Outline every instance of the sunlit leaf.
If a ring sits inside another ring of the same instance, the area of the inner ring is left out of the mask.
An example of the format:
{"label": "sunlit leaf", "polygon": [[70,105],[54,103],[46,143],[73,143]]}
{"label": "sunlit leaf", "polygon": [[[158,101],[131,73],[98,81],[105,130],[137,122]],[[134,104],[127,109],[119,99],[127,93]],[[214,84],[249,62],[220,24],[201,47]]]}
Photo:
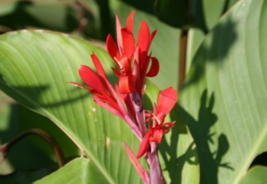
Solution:
{"label": "sunlit leaf", "polygon": [[180,110],[186,122],[189,126],[196,142],[201,168],[201,178],[203,183],[237,183],[241,181],[242,177],[246,172],[254,158],[260,153],[267,150],[267,128],[266,124],[267,120],[267,116],[266,112],[267,106],[266,85],[267,77],[266,73],[267,47],[267,40],[265,34],[267,31],[267,1],[263,0],[256,1],[250,0],[242,0],[225,15],[207,37],[195,56],[193,63],[186,82],[181,93],[181,106]]}

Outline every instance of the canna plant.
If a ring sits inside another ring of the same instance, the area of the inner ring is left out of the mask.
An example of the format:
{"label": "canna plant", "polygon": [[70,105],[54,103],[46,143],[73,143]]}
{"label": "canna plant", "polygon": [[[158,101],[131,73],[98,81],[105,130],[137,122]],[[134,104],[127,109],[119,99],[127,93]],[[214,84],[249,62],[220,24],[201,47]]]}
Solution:
{"label": "canna plant", "polygon": [[[151,183],[160,184],[164,183],[162,172],[157,153],[157,144],[160,144],[163,134],[173,127],[176,121],[164,123],[165,118],[173,108],[177,101],[177,92],[174,88],[170,87],[160,92],[157,103],[154,107],[153,111],[144,109],[143,102],[143,96],[145,89],[145,77],[153,77],[157,75],[159,71],[159,63],[157,58],[150,56],[152,55],[149,51],[150,46],[157,31],[153,31],[150,35],[148,24],[143,20],[138,34],[138,40],[136,45],[133,33],[133,24],[134,12],[131,12],[126,23],[126,27],[122,27],[119,18],[116,16],[117,30],[117,46],[111,35],[108,35],[106,43],[108,52],[110,56],[116,64],[118,70],[111,68],[119,79],[118,83],[114,88],[108,80],[104,69],[100,61],[95,53],[91,54],[91,58],[97,72],[96,74],[89,66],[82,65],[79,70],[79,74],[82,80],[87,86],[74,82],[69,83],[89,91],[96,104],[104,108],[124,120],[130,127],[132,131],[137,137],[141,143],[136,156],[125,142],[124,144],[126,150],[131,161],[145,184]],[[137,159],[145,155],[145,157],[150,169],[149,173],[143,168]]]}
{"label": "canna plant", "polygon": [[[126,0],[114,2],[108,1],[70,1],[68,5],[57,7],[52,2],[50,6],[24,2],[13,2],[3,9],[0,2],[0,33],[6,33],[0,35],[0,89],[26,108],[11,104],[4,107],[4,98],[0,95],[0,157],[0,183],[33,183],[39,184],[56,183],[137,184],[141,183],[216,184],[266,183],[266,166],[255,166],[264,163],[267,148],[266,107],[266,62],[267,0],[225,0],[217,1],[210,0],[186,2],[188,1],[160,0],[147,2]],[[25,136],[38,135],[48,141],[54,149],[56,156],[48,151],[43,151],[41,143],[33,141],[17,143]],[[50,166],[55,165],[57,159],[59,169],[55,168],[46,172],[38,173],[38,169],[29,171],[30,166],[43,169],[40,165],[45,162]],[[105,50],[95,46],[93,42],[77,38],[77,34],[85,39],[106,40]],[[32,144],[40,149],[43,156],[39,159],[37,152],[23,152]],[[15,167],[10,168],[17,159],[22,160],[27,171]],[[113,31],[113,14],[118,14],[120,18],[116,17],[116,35]],[[127,23],[122,26],[120,20]],[[177,92],[179,88],[179,105]],[[22,125],[19,129],[13,126]],[[94,7],[92,2],[98,2]],[[27,178],[25,182],[20,178]],[[53,32],[42,29],[54,30]]]}

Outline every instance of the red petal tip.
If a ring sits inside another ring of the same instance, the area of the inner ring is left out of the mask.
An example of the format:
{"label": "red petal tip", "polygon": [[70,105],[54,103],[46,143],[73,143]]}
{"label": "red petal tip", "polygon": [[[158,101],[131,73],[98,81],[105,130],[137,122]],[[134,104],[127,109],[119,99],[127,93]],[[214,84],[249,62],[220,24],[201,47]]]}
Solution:
{"label": "red petal tip", "polygon": [[144,137],[141,143],[137,154],[137,158],[139,158],[143,156],[148,150],[150,145],[149,138],[151,134],[151,131],[148,131]]}
{"label": "red petal tip", "polygon": [[110,34],[107,36],[106,43],[106,47],[109,54],[112,59],[114,59],[114,57],[118,57],[119,53],[118,55],[118,51],[117,46],[112,36]]}
{"label": "red petal tip", "polygon": [[160,66],[159,67],[159,63],[157,59],[158,58],[152,57],[151,60],[152,58],[151,63],[152,61],[150,69],[146,75],[148,77],[154,77],[158,74]]}

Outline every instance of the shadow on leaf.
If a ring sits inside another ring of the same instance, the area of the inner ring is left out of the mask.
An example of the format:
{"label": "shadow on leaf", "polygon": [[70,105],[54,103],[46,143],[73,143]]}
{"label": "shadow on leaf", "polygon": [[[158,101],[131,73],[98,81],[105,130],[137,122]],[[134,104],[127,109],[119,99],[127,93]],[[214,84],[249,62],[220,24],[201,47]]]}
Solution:
{"label": "shadow on leaf", "polygon": [[223,67],[223,63],[227,61],[226,57],[227,57],[231,49],[237,40],[239,38],[235,29],[236,25],[236,23],[232,21],[231,17],[230,17],[225,21],[224,21],[217,25],[207,37],[206,39],[196,53],[191,66],[190,71],[187,77],[187,79],[183,85],[182,90],[195,83],[196,83],[202,79],[205,75],[205,73],[206,67],[209,63],[218,65],[218,69]]}
{"label": "shadow on leaf", "polygon": [[[179,106],[179,111],[182,115],[184,121],[186,122],[190,129],[196,144],[199,159],[201,175],[201,183],[205,183],[216,184],[218,183],[218,171],[220,166],[226,169],[235,170],[231,166],[231,164],[227,162],[222,162],[222,159],[229,149],[230,145],[226,135],[222,133],[218,136],[217,140],[213,138],[217,133],[211,132],[211,128],[214,126],[218,119],[217,115],[212,112],[215,102],[215,96],[213,92],[209,98],[208,97],[207,89],[202,94],[200,101],[200,105],[197,119],[191,116],[186,110]],[[217,145],[216,151],[212,151],[210,147],[211,143],[213,146]]]}
{"label": "shadow on leaf", "polygon": [[162,139],[162,143],[159,145],[160,151],[166,166],[167,167],[162,170],[167,170],[172,184],[182,183],[182,172],[186,163],[191,164],[197,165],[198,161],[196,155],[196,148],[194,143],[192,142],[188,147],[185,152],[181,155],[177,155],[177,150],[179,150],[178,146],[178,142],[181,141],[179,137],[183,134],[189,134],[189,133],[183,121],[182,121],[180,116],[177,116],[177,111],[172,111],[170,115],[172,120],[176,120],[177,121],[176,125],[172,128],[170,133],[171,133],[170,143],[168,143],[165,137],[165,135]]}

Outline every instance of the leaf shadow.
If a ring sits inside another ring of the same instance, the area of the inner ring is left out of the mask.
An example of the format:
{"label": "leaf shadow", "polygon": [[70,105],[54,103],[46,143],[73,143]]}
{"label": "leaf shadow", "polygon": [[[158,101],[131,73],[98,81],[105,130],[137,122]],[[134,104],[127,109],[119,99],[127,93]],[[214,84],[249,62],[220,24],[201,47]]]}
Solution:
{"label": "leaf shadow", "polygon": [[[218,182],[218,173],[220,167],[225,169],[234,170],[234,169],[229,162],[223,162],[223,158],[227,153],[230,147],[229,141],[224,133],[220,134],[217,139],[214,139],[216,132],[212,132],[211,129],[214,126],[218,119],[217,115],[212,112],[215,102],[215,95],[213,92],[209,98],[207,90],[204,90],[201,97],[200,101],[200,105],[197,119],[190,115],[186,110],[179,106],[179,112],[181,113],[184,120],[186,122],[190,129],[195,142],[198,154],[200,166],[200,172],[201,174],[200,183],[204,183],[217,184]],[[212,151],[211,146],[216,147],[216,151]]]}
{"label": "leaf shadow", "polygon": [[[172,111],[170,115],[171,119],[176,119],[177,121],[176,125],[171,129],[171,135],[170,142],[168,141],[167,140],[165,136],[162,138],[162,142],[159,146],[159,150],[164,161],[166,168],[162,168],[167,171],[171,180],[171,184],[183,183],[182,182],[182,172],[184,167],[186,163],[196,165],[198,165],[198,159],[196,154],[196,150],[194,142],[191,143],[183,154],[178,156],[177,154],[177,150],[179,150],[178,146],[178,142],[181,141],[179,137],[183,134],[187,134],[189,133],[187,129],[185,124],[179,119],[182,117],[177,117],[177,111]],[[178,109],[178,104],[177,107]]]}
{"label": "leaf shadow", "polygon": [[184,82],[182,90],[193,84],[198,82],[204,77],[206,68],[205,70],[206,65],[211,64],[216,64],[219,68],[223,68],[224,62],[227,62],[227,56],[238,39],[238,34],[236,30],[236,23],[229,16],[226,21],[222,21],[214,27],[210,34],[206,38],[202,44],[197,51],[193,59],[192,64],[190,67],[190,72],[188,73],[187,80]]}
{"label": "leaf shadow", "polygon": [[[56,100],[52,102],[46,102],[43,98],[44,93],[47,93],[48,90],[51,90],[51,86],[47,84],[47,85],[25,86],[21,86],[11,85],[6,82],[2,74],[0,72],[0,80],[1,90],[11,97],[16,100],[19,99],[20,104],[28,104],[24,106],[26,106],[31,109],[34,110],[41,108],[54,108],[76,102],[77,101],[86,98],[90,94],[86,91],[81,95],[77,95],[77,92],[78,88],[74,87],[69,90],[67,90],[63,93],[70,93],[69,98],[65,99]],[[54,95],[50,93],[49,96],[51,97]],[[70,85],[71,84],[66,83],[66,85]],[[76,94],[76,95],[72,95],[72,94]]]}

